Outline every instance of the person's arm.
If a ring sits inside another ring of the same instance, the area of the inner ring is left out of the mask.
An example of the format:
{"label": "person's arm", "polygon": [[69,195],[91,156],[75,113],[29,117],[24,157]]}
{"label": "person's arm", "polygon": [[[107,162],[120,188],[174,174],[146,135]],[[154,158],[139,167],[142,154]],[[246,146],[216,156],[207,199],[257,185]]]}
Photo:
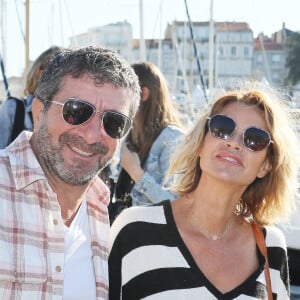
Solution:
{"label": "person's arm", "polygon": [[144,172],[141,166],[141,162],[139,157],[137,153],[129,150],[126,144],[122,144],[121,157],[121,165],[126,171],[130,176],[132,180],[136,182],[141,179],[142,175],[143,177]]}
{"label": "person's arm", "polygon": [[179,129],[171,128],[166,128],[160,135],[154,143],[151,149],[149,156],[152,156],[147,160],[148,167],[144,169],[141,177],[135,182],[134,189],[145,196],[150,203],[157,203],[167,199],[173,200],[177,197],[172,193],[164,189],[162,185],[163,185],[163,180],[169,165],[170,156],[174,148],[179,141],[179,139],[182,133]]}
{"label": "person's arm", "polygon": [[14,100],[5,100],[0,106],[0,149],[2,149],[6,147],[9,143],[11,139],[12,130],[15,116],[16,108],[16,104]]}
{"label": "person's arm", "polygon": [[[157,203],[167,199],[172,200],[176,199],[176,195],[168,191],[163,188],[163,180],[165,176],[167,170],[169,166],[170,155],[172,150],[174,146],[174,142],[173,138],[169,138],[171,139],[161,141],[160,149],[161,151],[158,158],[157,162],[154,161],[149,163],[153,163],[157,167],[150,170],[145,171],[143,175],[140,180],[135,183],[134,188],[139,192],[143,194],[148,199],[150,203]],[[160,173],[158,180],[156,175],[157,172]]]}

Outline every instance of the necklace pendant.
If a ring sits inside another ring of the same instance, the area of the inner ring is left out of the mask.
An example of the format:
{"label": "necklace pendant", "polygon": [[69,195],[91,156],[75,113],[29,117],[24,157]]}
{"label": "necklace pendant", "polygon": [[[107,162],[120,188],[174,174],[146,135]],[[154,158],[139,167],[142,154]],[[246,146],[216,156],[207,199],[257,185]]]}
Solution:
{"label": "necklace pendant", "polygon": [[216,239],[217,241],[219,237],[218,236],[218,235],[213,235],[212,238],[212,240],[216,241]]}

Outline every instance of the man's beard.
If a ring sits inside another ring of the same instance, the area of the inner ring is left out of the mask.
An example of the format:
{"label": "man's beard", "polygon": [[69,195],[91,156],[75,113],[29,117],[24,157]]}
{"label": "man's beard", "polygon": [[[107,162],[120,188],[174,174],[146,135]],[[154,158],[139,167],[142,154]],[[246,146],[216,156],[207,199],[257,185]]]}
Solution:
{"label": "man's beard", "polygon": [[[44,118],[43,118],[38,132],[37,133],[37,146],[36,144],[39,159],[42,165],[46,167],[49,173],[54,175],[64,182],[73,185],[84,185],[90,182],[109,162],[109,158],[103,159],[103,158],[109,151],[108,147],[100,143],[88,144],[80,137],[66,133],[60,136],[57,147],[54,145],[52,136],[48,129]],[[86,149],[86,150],[100,155],[99,160],[92,166],[88,167],[85,162],[75,158],[70,165],[64,159],[62,154],[63,152],[63,147],[68,147],[65,143],[73,145],[81,149]]]}

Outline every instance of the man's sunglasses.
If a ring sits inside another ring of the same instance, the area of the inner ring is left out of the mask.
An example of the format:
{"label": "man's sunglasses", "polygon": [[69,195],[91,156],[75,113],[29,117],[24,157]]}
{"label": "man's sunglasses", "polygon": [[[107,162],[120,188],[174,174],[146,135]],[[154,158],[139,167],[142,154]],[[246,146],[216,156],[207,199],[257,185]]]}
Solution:
{"label": "man's sunglasses", "polygon": [[[260,151],[269,146],[272,142],[269,132],[259,128],[252,126],[243,130],[243,143],[246,148],[250,150],[255,152]],[[226,140],[230,138],[233,134],[237,127],[237,125],[233,119],[224,115],[216,114],[208,119],[208,127],[210,132],[214,137]]]}
{"label": "man's sunglasses", "polygon": [[69,98],[63,101],[65,102],[60,102],[49,100],[45,101],[59,105],[63,107],[62,112],[63,119],[69,124],[74,126],[78,125],[82,125],[88,122],[96,113],[100,113],[102,125],[109,136],[116,139],[122,138],[129,130],[132,124],[132,120],[124,114],[111,110],[97,111],[95,106],[88,102],[80,99]]}

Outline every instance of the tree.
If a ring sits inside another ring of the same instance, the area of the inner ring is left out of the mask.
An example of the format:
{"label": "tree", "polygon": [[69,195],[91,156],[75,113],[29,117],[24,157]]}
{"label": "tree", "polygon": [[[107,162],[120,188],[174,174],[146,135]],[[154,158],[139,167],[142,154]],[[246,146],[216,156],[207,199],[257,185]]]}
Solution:
{"label": "tree", "polygon": [[299,32],[295,32],[289,37],[288,37],[286,45],[287,49],[287,53],[286,66],[288,70],[287,78],[287,82],[291,83],[289,84],[296,85],[300,80],[300,34]]}

